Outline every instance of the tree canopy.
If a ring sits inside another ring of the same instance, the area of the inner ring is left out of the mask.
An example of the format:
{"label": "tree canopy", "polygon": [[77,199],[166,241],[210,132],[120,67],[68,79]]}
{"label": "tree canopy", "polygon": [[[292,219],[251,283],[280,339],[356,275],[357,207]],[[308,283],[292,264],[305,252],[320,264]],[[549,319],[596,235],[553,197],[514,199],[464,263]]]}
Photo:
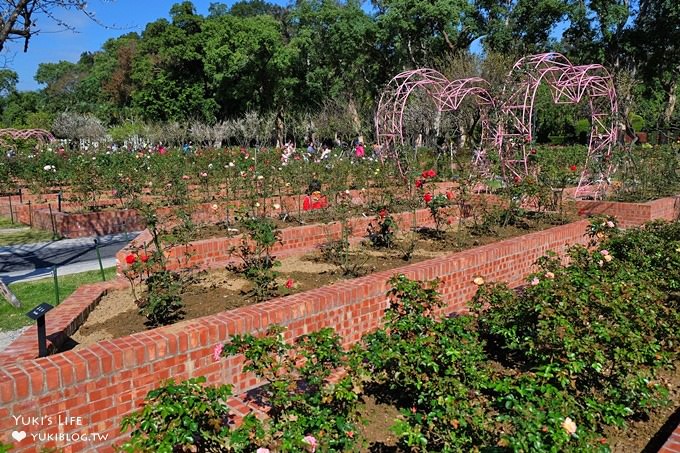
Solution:
{"label": "tree canopy", "polygon": [[[242,116],[249,112],[271,113],[279,116],[325,111],[332,105],[350,112],[356,127],[365,130],[382,87],[399,71],[425,65],[436,66],[457,56],[469,55],[474,42],[480,43],[484,59],[496,54],[511,57],[553,50],[563,52],[575,63],[602,63],[611,69],[618,81],[632,80],[629,111],[643,115],[648,125],[669,125],[678,118],[675,106],[680,68],[680,1],[664,0],[374,0],[370,12],[357,0],[298,0],[286,8],[263,0],[242,0],[230,6],[217,2],[211,3],[207,17],[200,14],[189,0],[170,6],[170,20],[159,19],[146,25],[143,33],[129,33],[107,41],[98,52],[83,54],[78,62],[42,63],[34,77],[44,88],[34,93],[16,93],[16,73],[0,72],[1,121],[6,125],[24,125],[31,113],[40,122],[65,110],[97,115],[107,125],[116,125],[133,118],[151,122],[199,120],[208,124]],[[36,31],[25,12],[32,7],[34,14],[56,8],[82,8],[84,3],[77,0],[12,0],[0,9],[0,47],[7,39],[28,38]]]}

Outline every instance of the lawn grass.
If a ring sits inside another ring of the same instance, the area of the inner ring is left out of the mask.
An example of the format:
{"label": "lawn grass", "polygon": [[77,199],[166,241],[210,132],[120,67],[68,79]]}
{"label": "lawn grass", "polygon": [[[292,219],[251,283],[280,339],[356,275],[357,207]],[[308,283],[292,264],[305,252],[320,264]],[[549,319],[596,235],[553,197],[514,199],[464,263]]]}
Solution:
{"label": "lawn grass", "polygon": [[[21,308],[16,308],[9,303],[0,295],[0,331],[15,330],[35,322],[24,315],[40,303],[46,302],[55,305],[54,282],[52,276],[47,278],[26,282],[13,283],[9,285],[10,290],[15,294],[21,303]],[[82,285],[101,281],[101,272],[97,270],[70,275],[58,276],[60,303]],[[116,267],[104,269],[107,281],[113,279],[116,274]]]}
{"label": "lawn grass", "polygon": [[53,235],[51,231],[40,230],[32,228],[14,232],[4,232],[3,229],[23,228],[25,225],[18,223],[11,223],[11,219],[6,217],[0,217],[0,246],[6,246],[28,244],[38,242],[50,241],[53,239]]}
{"label": "lawn grass", "polygon": [[23,224],[17,223],[13,223],[11,222],[11,218],[2,216],[0,216],[0,228],[19,228],[24,226]]}
{"label": "lawn grass", "polygon": [[53,234],[50,232],[41,230],[29,229],[27,230],[10,233],[3,233],[0,229],[0,246],[8,246],[28,244],[40,242],[53,241]]}

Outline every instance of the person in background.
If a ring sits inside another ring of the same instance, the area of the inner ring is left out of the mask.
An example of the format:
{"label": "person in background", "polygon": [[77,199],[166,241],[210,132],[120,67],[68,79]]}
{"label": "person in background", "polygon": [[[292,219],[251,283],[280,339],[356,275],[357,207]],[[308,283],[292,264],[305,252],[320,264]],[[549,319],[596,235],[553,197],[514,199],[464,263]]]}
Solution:
{"label": "person in background", "polygon": [[321,184],[316,178],[316,174],[314,174],[306,192],[306,195],[303,201],[303,210],[306,211],[320,209],[327,207],[328,205],[326,196],[322,195],[321,190]]}
{"label": "person in background", "polygon": [[310,142],[307,148],[307,152],[309,155],[309,157],[312,157],[316,152],[313,142]]}
{"label": "person in background", "polygon": [[357,158],[363,158],[365,155],[365,150],[362,142],[359,142],[356,147],[355,150],[355,154]]}

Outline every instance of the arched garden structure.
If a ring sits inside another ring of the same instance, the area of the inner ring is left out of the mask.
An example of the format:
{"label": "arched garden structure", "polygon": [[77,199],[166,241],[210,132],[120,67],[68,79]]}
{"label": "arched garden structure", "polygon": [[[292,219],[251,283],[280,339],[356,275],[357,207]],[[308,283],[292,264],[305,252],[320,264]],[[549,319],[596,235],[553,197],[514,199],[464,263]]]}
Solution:
{"label": "arched garden structure", "polygon": [[55,137],[48,131],[41,129],[18,129],[8,128],[6,129],[0,129],[0,142],[2,142],[5,138],[13,140],[24,140],[33,139],[43,143],[48,143],[54,141]]}
{"label": "arched garden structure", "polygon": [[[376,115],[376,139],[387,155],[397,156],[397,145],[404,145],[404,112],[409,97],[416,89],[423,88],[433,100],[438,111],[456,111],[466,95],[474,95],[480,108],[482,128],[482,140],[475,154],[476,163],[482,165],[486,162],[485,155],[492,147],[498,151],[503,178],[520,177],[530,174],[530,156],[534,140],[535,100],[539,86],[543,83],[550,89],[554,102],[558,104],[575,104],[581,102],[585,96],[589,104],[591,128],[587,157],[579,179],[576,196],[583,195],[590,186],[597,194],[604,190],[613,167],[612,152],[618,136],[617,99],[612,77],[602,65],[574,65],[564,56],[558,53],[545,53],[522,58],[513,67],[506,79],[500,99],[494,99],[489,93],[489,84],[482,79],[476,78],[448,81],[445,76],[434,70],[424,68],[400,73],[391,80],[381,96]],[[492,122],[489,117],[489,113],[493,108],[496,114]]]}
{"label": "arched garden structure", "polygon": [[381,155],[386,156],[397,157],[397,147],[405,144],[404,133],[404,114],[409,96],[417,89],[422,89],[432,98],[438,113],[457,111],[468,96],[472,96],[476,101],[480,109],[480,119],[482,126],[482,133],[480,143],[480,147],[476,152],[476,159],[480,162],[485,161],[486,146],[491,144],[494,137],[490,132],[489,111],[494,105],[494,101],[488,90],[489,84],[482,78],[469,78],[450,81],[441,73],[432,69],[422,68],[401,73],[393,78],[383,92],[379,101],[376,117],[376,135],[378,143],[385,152]]}
{"label": "arched garden structure", "polygon": [[505,82],[500,109],[495,145],[499,152],[504,177],[526,175],[530,173],[529,159],[534,140],[535,100],[539,86],[543,83],[547,85],[556,104],[576,104],[582,101],[585,95],[589,104],[591,127],[587,157],[583,167],[575,195],[582,195],[589,184],[593,183],[596,194],[601,192],[608,183],[608,179],[613,167],[612,152],[618,136],[618,128],[617,115],[618,109],[616,93],[612,77],[602,65],[574,65],[564,56],[558,53],[546,53],[521,58],[513,67]]}

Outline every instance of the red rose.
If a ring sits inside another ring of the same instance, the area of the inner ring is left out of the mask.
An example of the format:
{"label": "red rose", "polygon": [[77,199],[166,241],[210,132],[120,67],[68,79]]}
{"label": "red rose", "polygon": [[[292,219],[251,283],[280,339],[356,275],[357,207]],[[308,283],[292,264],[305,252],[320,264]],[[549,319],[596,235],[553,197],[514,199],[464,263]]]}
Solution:
{"label": "red rose", "polygon": [[141,255],[140,258],[141,262],[145,263],[149,260],[149,256],[145,254],[143,255]]}
{"label": "red rose", "polygon": [[388,213],[389,212],[385,209],[383,209],[378,212],[380,218],[384,218],[387,217]]}
{"label": "red rose", "polygon": [[428,177],[431,178],[437,177],[436,176],[436,171],[432,169],[431,169],[426,173],[428,173]]}
{"label": "red rose", "polygon": [[415,181],[415,184],[417,188],[421,188],[423,185],[423,181],[419,179]]}
{"label": "red rose", "polygon": [[285,287],[289,289],[293,287],[295,283],[293,279],[291,278],[289,278],[285,284]]}
{"label": "red rose", "polygon": [[134,264],[136,262],[137,258],[135,255],[131,254],[129,255],[127,255],[125,259],[127,264],[130,265]]}
{"label": "red rose", "polygon": [[433,198],[432,194],[428,192],[428,193],[425,194],[423,198],[426,203],[427,203],[431,202]]}
{"label": "red rose", "polygon": [[430,171],[426,170],[422,172],[421,175],[422,178],[428,178],[428,174],[429,172]]}
{"label": "red rose", "polygon": [[454,194],[452,192],[448,191],[446,193],[446,197],[448,200],[452,200],[454,198]]}
{"label": "red rose", "polygon": [[575,172],[577,170],[577,166],[576,165],[572,165],[568,168],[572,171]]}

